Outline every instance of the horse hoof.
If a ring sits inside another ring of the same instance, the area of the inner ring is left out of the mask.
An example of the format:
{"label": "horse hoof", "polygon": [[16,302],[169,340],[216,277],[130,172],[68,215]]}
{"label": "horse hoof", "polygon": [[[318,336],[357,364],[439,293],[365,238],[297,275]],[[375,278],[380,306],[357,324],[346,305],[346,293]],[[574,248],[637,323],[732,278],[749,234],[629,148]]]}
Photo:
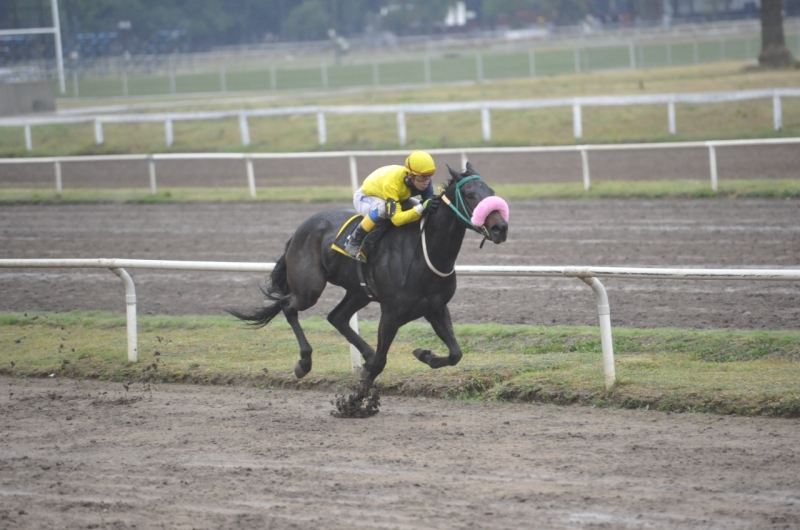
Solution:
{"label": "horse hoof", "polygon": [[428,365],[430,358],[432,354],[431,350],[419,349],[415,349],[412,354],[420,361]]}
{"label": "horse hoof", "polygon": [[301,365],[300,361],[297,361],[294,369],[295,375],[297,379],[301,379],[309,373],[309,370],[305,370]]}

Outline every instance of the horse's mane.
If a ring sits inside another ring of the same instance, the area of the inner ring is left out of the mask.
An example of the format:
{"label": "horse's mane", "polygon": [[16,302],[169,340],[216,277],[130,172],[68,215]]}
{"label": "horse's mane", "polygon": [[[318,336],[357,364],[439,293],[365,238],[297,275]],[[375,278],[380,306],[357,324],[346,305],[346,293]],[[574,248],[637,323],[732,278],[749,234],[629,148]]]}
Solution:
{"label": "horse's mane", "polygon": [[476,176],[480,179],[480,176],[472,164],[467,160],[464,171],[458,172],[458,176],[454,176],[456,172],[448,165],[447,166],[451,178],[447,180],[442,189],[441,196],[448,192],[451,188],[465,177]]}
{"label": "horse's mane", "polygon": [[[443,186],[441,194],[443,195],[453,186],[458,182],[452,175],[451,178],[446,181]],[[468,170],[460,173],[462,178],[474,174]]]}
{"label": "horse's mane", "polygon": [[447,180],[441,188],[441,195],[443,195],[449,190],[451,186],[453,186],[455,182],[455,179],[451,177],[449,180]]}

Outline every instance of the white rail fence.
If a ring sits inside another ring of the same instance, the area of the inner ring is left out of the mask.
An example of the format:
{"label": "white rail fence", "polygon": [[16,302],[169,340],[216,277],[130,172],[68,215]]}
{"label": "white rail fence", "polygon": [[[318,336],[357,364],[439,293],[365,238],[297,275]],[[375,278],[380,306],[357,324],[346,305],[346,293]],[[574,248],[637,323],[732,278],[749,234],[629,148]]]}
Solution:
{"label": "white rail fence", "polygon": [[778,88],[773,89],[724,92],[584,97],[526,100],[458,102],[448,103],[284,107],[250,110],[139,114],[9,118],[0,120],[0,126],[23,127],[26,147],[29,151],[33,149],[31,127],[44,125],[94,123],[95,144],[104,144],[103,123],[132,123],[155,122],[164,124],[166,146],[172,146],[174,142],[173,123],[179,121],[238,119],[242,146],[250,146],[249,118],[295,115],[316,115],[317,121],[318,143],[324,146],[327,142],[326,114],[348,115],[365,114],[396,114],[398,143],[401,147],[407,144],[406,114],[417,114],[468,112],[480,112],[483,141],[491,141],[491,110],[524,110],[560,107],[572,108],[574,137],[579,140],[583,135],[582,107],[649,105],[659,104],[667,106],[667,121],[669,134],[676,134],[677,128],[675,110],[675,104],[713,104],[760,99],[771,99],[773,108],[773,128],[780,131],[783,126],[781,97],[800,97],[800,88]]}
{"label": "white rail fence", "polygon": [[[595,294],[600,330],[605,386],[609,390],[615,385],[616,381],[609,301],[606,290],[598,278],[684,280],[748,280],[800,281],[800,269],[685,269],[663,268],[581,267],[569,266],[456,266],[457,273],[464,276],[547,277],[577,278],[589,285]],[[0,268],[107,268],[121,278],[125,288],[128,361],[134,362],[138,361],[137,302],[134,281],[125,269],[144,269],[266,273],[273,269],[274,263],[174,261],[155,260],[101,259],[0,259]],[[351,366],[354,372],[360,369],[361,361],[360,353],[351,345]],[[358,332],[357,313],[351,318],[350,326]]]}
{"label": "white rail fence", "polygon": [[[264,159],[349,158],[350,182],[353,191],[360,186],[357,162],[358,157],[392,156],[401,159],[407,155],[407,151],[342,151],[338,152],[270,153],[181,153],[48,157],[14,158],[0,159],[0,165],[38,164],[49,163],[54,164],[55,190],[58,195],[63,194],[62,163],[124,161],[148,161],[150,192],[154,195],[158,192],[156,161],[195,160],[243,160],[245,167],[246,182],[252,197],[257,197],[257,193],[253,160]],[[462,168],[466,165],[468,154],[539,153],[576,152],[580,154],[582,169],[581,177],[586,191],[591,190],[591,178],[588,153],[592,151],[610,151],[703,148],[708,149],[710,186],[713,191],[718,191],[718,177],[716,148],[740,146],[756,146],[800,144],[800,137],[788,138],[756,139],[637,144],[610,144],[533,147],[432,149],[428,151],[434,155],[461,155]]]}

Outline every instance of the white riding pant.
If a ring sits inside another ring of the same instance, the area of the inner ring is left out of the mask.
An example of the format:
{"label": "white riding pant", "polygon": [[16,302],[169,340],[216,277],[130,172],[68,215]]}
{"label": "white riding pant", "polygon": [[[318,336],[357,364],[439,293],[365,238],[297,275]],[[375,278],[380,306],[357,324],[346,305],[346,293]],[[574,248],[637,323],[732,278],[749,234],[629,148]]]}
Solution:
{"label": "white riding pant", "polygon": [[[370,216],[377,223],[376,216],[380,219],[387,219],[386,201],[380,197],[365,195],[361,187],[355,192],[353,202],[356,212],[365,217]],[[412,197],[406,200],[412,207],[420,203],[419,199]],[[371,211],[378,213],[370,215]]]}

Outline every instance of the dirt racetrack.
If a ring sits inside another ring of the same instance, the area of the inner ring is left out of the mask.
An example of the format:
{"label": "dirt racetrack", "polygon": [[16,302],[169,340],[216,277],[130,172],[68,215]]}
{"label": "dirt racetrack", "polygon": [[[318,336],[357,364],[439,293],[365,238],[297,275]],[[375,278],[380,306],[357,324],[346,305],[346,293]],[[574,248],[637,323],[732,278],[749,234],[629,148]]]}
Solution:
{"label": "dirt racetrack", "polygon": [[143,386],[53,379],[23,380],[0,378],[0,527],[5,529],[74,528],[234,528],[238,529],[297,528],[345,529],[362,528],[462,528],[794,529],[800,527],[800,461],[797,438],[800,421],[623,410],[606,410],[526,404],[469,403],[384,396],[381,414],[365,420],[342,420],[329,416],[331,394],[312,391],[266,391],[247,388],[176,385]]}
{"label": "dirt racetrack", "polygon": [[[797,434],[800,421],[518,404],[470,403],[383,396],[380,414],[365,420],[331,418],[331,393],[169,385],[119,384],[58,379],[18,380],[2,377],[0,381],[0,528],[333,528],[532,528],[735,529],[800,527],[800,482]],[[459,264],[507,264],[797,268],[800,263],[800,234],[796,200],[637,200],[573,201],[543,200],[512,203],[509,241],[478,250],[479,237],[467,234]],[[0,206],[0,244],[2,258],[126,258],[225,261],[275,261],[297,224],[321,206],[207,203],[167,205]],[[607,281],[613,326],[778,329],[797,329],[800,287],[792,282]],[[463,277],[450,307],[454,322],[597,325],[596,307],[591,290],[576,279],[500,279]],[[117,277],[106,271],[0,269],[0,311],[96,309],[124,312],[124,291]],[[193,273],[134,270],[140,314],[219,314],[224,306],[247,307],[260,304],[257,274]],[[337,289],[330,287],[310,314],[326,314],[338,300]],[[375,308],[360,312],[363,319],[377,319]]]}
{"label": "dirt racetrack", "polygon": [[[544,200],[512,203],[508,242],[479,249],[480,237],[469,231],[458,262],[464,265],[497,264],[740,268],[797,268],[800,264],[800,229],[797,200],[608,200],[596,201]],[[157,205],[25,205],[0,207],[0,246],[3,258],[114,258],[275,262],[298,223],[321,208],[347,205],[243,203],[202,203]],[[723,281],[665,281],[604,279],[609,296],[613,326],[772,329],[796,329],[800,316],[800,286],[797,282]],[[449,306],[455,323],[490,322],[529,324],[598,325],[593,291],[577,279],[554,278],[492,278],[460,277],[458,291]],[[254,274],[133,270],[140,314],[221,314],[224,307],[249,308],[261,304],[259,285],[265,278]],[[104,270],[68,270],[0,269],[0,311],[98,309],[125,312],[124,289],[116,275]],[[317,306],[302,315],[326,315],[341,298],[341,290],[329,285]],[[377,319],[377,307],[369,307],[358,314],[362,319]]]}

